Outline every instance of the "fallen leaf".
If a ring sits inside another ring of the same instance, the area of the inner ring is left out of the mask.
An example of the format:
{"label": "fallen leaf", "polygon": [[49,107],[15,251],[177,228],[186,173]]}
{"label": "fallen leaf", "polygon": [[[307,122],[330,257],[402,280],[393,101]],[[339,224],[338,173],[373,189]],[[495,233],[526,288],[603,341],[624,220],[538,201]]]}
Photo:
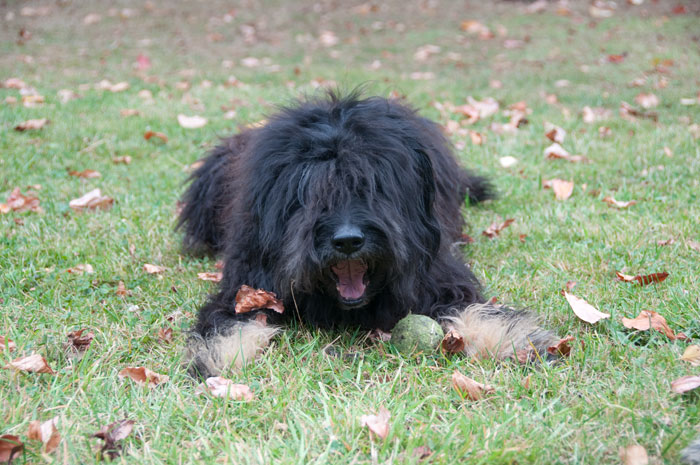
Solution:
{"label": "fallen leaf", "polygon": [[163,343],[168,344],[172,342],[173,336],[173,332],[172,328],[160,328],[157,333],[159,341]]}
{"label": "fallen leaf", "polygon": [[96,85],[97,89],[103,90],[107,90],[114,93],[121,92],[126,90],[130,88],[129,83],[124,81],[119,83],[113,84],[108,80],[102,80]]}
{"label": "fallen leaf", "polygon": [[548,122],[544,123],[545,132],[545,136],[553,142],[559,144],[563,143],[563,141],[566,135],[566,131],[560,127]]}
{"label": "fallen leaf", "polygon": [[505,221],[501,223],[495,222],[490,225],[486,230],[481,233],[490,238],[494,238],[499,235],[504,229],[512,224],[516,219],[510,218],[505,220]]}
{"label": "fallen leaf", "polygon": [[484,140],[484,136],[480,133],[475,131],[469,131],[469,135],[471,140],[474,145],[482,145]]}
{"label": "fallen leaf", "polygon": [[638,316],[634,319],[622,318],[622,323],[624,327],[641,331],[646,331],[653,329],[665,334],[670,340],[680,339],[684,339],[684,336],[674,334],[673,330],[668,325],[664,317],[656,312],[648,310],[642,310]]}
{"label": "fallen leaf", "polygon": [[672,244],[675,243],[675,239],[673,238],[668,238],[670,239],[663,240],[659,240],[655,243],[659,246],[667,246]]}
{"label": "fallen leaf", "polygon": [[150,274],[159,274],[165,271],[167,269],[164,267],[147,263],[143,265],[143,270]]}
{"label": "fallen leaf", "polygon": [[134,421],[125,419],[117,421],[105,426],[102,426],[99,431],[91,436],[104,440],[104,443],[100,450],[101,454],[106,454],[111,460],[119,456],[121,452],[121,444],[117,444],[117,442],[122,440],[129,436],[133,428]]}
{"label": "fallen leaf", "polygon": [[450,329],[445,336],[442,341],[441,346],[443,350],[447,353],[459,353],[463,351],[465,346],[464,337],[458,332],[454,329]]}
{"label": "fallen leaf", "polygon": [[578,283],[574,281],[567,281],[565,285],[566,290],[570,292],[570,290],[571,292],[576,285]]}
{"label": "fallen leaf", "polygon": [[181,127],[188,129],[194,129],[204,127],[207,123],[207,119],[203,117],[199,116],[187,116],[182,114],[178,114],[177,120]]}
{"label": "fallen leaf", "polygon": [[681,360],[689,362],[693,366],[700,366],[700,346],[696,345],[689,345],[685,350],[682,356],[681,355]]}
{"label": "fallen leaf", "polygon": [[18,436],[8,434],[0,435],[0,463],[6,463],[10,464],[16,458],[18,458],[24,447]]}
{"label": "fallen leaf", "polygon": [[119,281],[116,291],[115,290],[116,295],[123,297],[130,295],[130,291],[126,289],[125,283],[123,281]]}
{"label": "fallen leaf", "polygon": [[32,195],[28,192],[26,196],[22,194],[19,187],[17,187],[12,190],[5,203],[0,203],[0,213],[9,213],[10,211],[19,212],[31,211],[38,213],[43,213],[44,210],[39,205],[40,202],[38,198]]}
{"label": "fallen leaf", "polygon": [[619,111],[621,117],[628,120],[634,121],[635,117],[639,117],[653,120],[654,122],[658,121],[658,114],[655,112],[644,112],[634,108],[626,102],[622,101]]}
{"label": "fallen leaf", "polygon": [[118,156],[113,158],[112,161],[115,164],[125,164],[127,165],[131,163],[132,159],[131,157],[127,155],[128,156]]}
{"label": "fallen leaf", "polygon": [[631,445],[624,448],[620,448],[619,454],[623,465],[648,465],[649,461],[647,453],[644,447],[640,445]]}
{"label": "fallen leaf", "polygon": [[339,43],[339,39],[333,31],[325,30],[320,33],[319,37],[319,41],[323,47],[330,47],[334,46]]}
{"label": "fallen leaf", "polygon": [[271,309],[279,313],[283,313],[284,311],[283,303],[277,299],[274,293],[260,289],[255,289],[243,284],[236,295],[235,302],[236,302],[235,313],[247,313],[254,309],[267,308]]}
{"label": "fallen leaf", "polygon": [[95,13],[91,13],[86,15],[83,19],[83,24],[86,25],[90,25],[94,24],[99,23],[102,19],[101,15]]}
{"label": "fallen leaf", "polygon": [[79,264],[75,266],[64,270],[68,273],[74,274],[81,275],[85,273],[90,274],[94,273],[94,268],[89,264]]}
{"label": "fallen leaf", "polygon": [[698,252],[700,252],[700,242],[689,240],[687,242],[686,240],[686,245],[688,245],[688,247]]}
{"label": "fallen leaf", "polygon": [[508,168],[518,163],[518,159],[514,157],[510,156],[507,156],[499,158],[499,162],[503,168]]}
{"label": "fallen leaf", "polygon": [[130,109],[126,108],[128,109],[121,109],[119,114],[123,117],[127,117],[136,116],[140,115],[140,111],[135,109]]}
{"label": "fallen leaf", "polygon": [[556,199],[561,200],[566,200],[572,195],[574,186],[574,181],[567,181],[559,179],[553,179],[551,180],[544,180],[542,184],[545,189],[551,188],[554,191]]}
{"label": "fallen leaf", "polygon": [[368,339],[371,341],[376,341],[387,342],[391,340],[391,332],[387,332],[380,329],[375,329],[371,331],[370,331],[368,335]]}
{"label": "fallen leaf", "polygon": [[659,283],[664,281],[670,274],[666,272],[655,273],[647,275],[639,275],[633,276],[624,274],[620,272],[616,272],[616,276],[620,281],[629,282],[633,282],[635,281],[642,286],[654,283]]}
{"label": "fallen leaf", "polygon": [[612,112],[606,108],[600,107],[591,107],[585,106],[582,110],[582,114],[584,123],[591,124],[597,121],[608,119],[612,116]]}
{"label": "fallen leaf", "polygon": [[107,196],[102,196],[100,188],[93,189],[95,190],[90,191],[81,197],[74,199],[69,202],[69,207],[75,211],[92,210],[100,209],[105,210],[109,209],[113,206],[114,200]]}
{"label": "fallen leaf", "polygon": [[33,373],[37,373],[56,374],[48,365],[47,361],[39,354],[35,353],[28,356],[18,358],[12,361],[3,367],[5,369],[11,369]]}
{"label": "fallen leaf", "polygon": [[490,97],[484,98],[483,100],[479,101],[468,95],[467,100],[469,105],[470,105],[478,111],[480,120],[493,115],[498,112],[499,108],[499,104],[494,98]]}
{"label": "fallen leaf", "polygon": [[495,388],[490,385],[485,385],[465,376],[456,370],[452,373],[452,383],[453,387],[463,399],[467,397],[472,400],[480,400],[484,395],[495,392]]}
{"label": "fallen leaf", "polygon": [[219,282],[221,281],[223,277],[223,273],[221,272],[201,272],[197,274],[198,279],[206,281]]}
{"label": "fallen leaf", "polygon": [[61,437],[58,431],[57,426],[59,418],[55,416],[53,419],[43,422],[43,423],[38,420],[31,421],[28,427],[27,438],[31,440],[37,440],[42,442],[44,446],[44,452],[49,453],[53,452],[58,447]]}
{"label": "fallen leaf", "polygon": [[151,388],[168,381],[169,380],[169,376],[154,372],[147,368],[143,367],[126,367],[119,372],[118,377],[120,379],[129,378],[136,382],[139,386],[147,386]]}
{"label": "fallen leaf", "polygon": [[0,336],[0,353],[4,352],[6,349],[8,352],[12,352],[17,349],[16,348],[16,344],[11,340],[10,339],[3,336]]}
{"label": "fallen leaf", "polygon": [[385,407],[381,407],[378,414],[374,415],[362,415],[360,419],[361,425],[369,428],[370,432],[377,435],[382,439],[386,439],[389,432],[389,424],[388,424],[391,414]]}
{"label": "fallen leaf", "polygon": [[78,353],[84,353],[88,348],[94,338],[94,333],[89,331],[83,335],[86,329],[79,329],[81,330],[74,331],[67,334],[68,341],[67,348],[68,348]]}
{"label": "fallen leaf", "polygon": [[429,447],[425,446],[420,446],[413,450],[413,451],[411,455],[419,460],[423,460],[430,456],[433,452],[432,451]]}
{"label": "fallen leaf", "polygon": [[199,385],[194,392],[201,395],[207,393],[214,397],[228,399],[244,401],[249,401],[253,400],[254,396],[248,385],[232,383],[234,381],[221,377],[209,377],[203,384]]}
{"label": "fallen leaf", "polygon": [[142,71],[149,69],[151,66],[151,62],[148,56],[144,55],[140,53],[137,57],[136,65],[136,69]]}
{"label": "fallen leaf", "polygon": [[19,90],[28,88],[29,86],[22,80],[18,78],[9,78],[2,82],[2,86],[0,87],[15,89]]}
{"label": "fallen leaf", "polygon": [[646,109],[653,108],[659,105],[659,99],[655,94],[651,93],[640,93],[635,97],[634,101],[642,107]]}
{"label": "fallen leaf", "polygon": [[98,171],[89,169],[86,169],[82,171],[70,171],[67,173],[71,176],[82,178],[90,179],[91,178],[97,178],[101,177],[101,175]]}
{"label": "fallen leaf", "polygon": [[[42,95],[34,94],[31,94],[22,96],[22,102],[24,107],[29,108],[37,108],[41,106],[45,103],[45,99]],[[35,127],[30,129],[36,129]]]}
{"label": "fallen leaf", "polygon": [[688,375],[674,380],[671,384],[672,391],[678,394],[682,394],[690,391],[700,387],[700,376]]}
{"label": "fallen leaf", "polygon": [[145,140],[149,140],[154,137],[159,139],[163,142],[166,143],[168,142],[168,138],[164,133],[151,131],[149,130],[144,133],[144,138]]}
{"label": "fallen leaf", "polygon": [[560,355],[566,357],[570,356],[571,348],[569,344],[571,341],[575,340],[574,336],[568,335],[566,337],[562,338],[557,342],[553,345],[547,348],[547,352],[552,355]]}
{"label": "fallen leaf", "polygon": [[589,160],[585,157],[581,155],[572,155],[567,151],[559,144],[555,142],[544,150],[544,154],[545,158],[550,159],[563,159],[572,162],[588,162]]}
{"label": "fallen leaf", "polygon": [[601,312],[584,300],[567,292],[563,292],[567,301],[578,318],[586,322],[593,324],[603,319],[609,318],[611,314]]}
{"label": "fallen leaf", "polygon": [[35,130],[41,129],[50,122],[47,118],[42,118],[40,119],[33,119],[22,122],[16,125],[14,129],[18,131]]}
{"label": "fallen leaf", "polygon": [[612,54],[608,55],[607,60],[608,62],[613,63],[620,63],[624,61],[628,54],[624,53],[622,54]]}
{"label": "fallen leaf", "polygon": [[635,200],[627,201],[619,201],[610,196],[606,196],[606,197],[602,199],[602,201],[612,206],[614,206],[621,209],[626,208],[637,203]]}

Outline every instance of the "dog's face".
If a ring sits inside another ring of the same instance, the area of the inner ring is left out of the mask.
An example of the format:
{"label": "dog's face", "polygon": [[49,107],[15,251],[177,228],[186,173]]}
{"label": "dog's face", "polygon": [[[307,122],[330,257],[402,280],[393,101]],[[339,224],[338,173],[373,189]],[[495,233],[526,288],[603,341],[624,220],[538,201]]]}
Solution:
{"label": "dog's face", "polygon": [[[426,267],[440,244],[440,227],[433,213],[435,186],[431,163],[416,135],[418,118],[410,114],[394,115],[383,99],[377,102],[366,101],[352,108],[330,108],[325,113],[314,106],[311,112],[302,107],[278,120],[273,120],[260,132],[257,146],[262,156],[254,158],[257,165],[250,169],[275,173],[274,182],[267,176],[252,189],[250,202],[260,227],[259,242],[270,255],[263,259],[275,263],[276,286],[284,298],[286,290],[311,294],[322,294],[333,299],[341,309],[355,311],[369,305],[374,297],[389,287],[406,286],[417,272]],[[280,154],[280,145],[286,152]]]}

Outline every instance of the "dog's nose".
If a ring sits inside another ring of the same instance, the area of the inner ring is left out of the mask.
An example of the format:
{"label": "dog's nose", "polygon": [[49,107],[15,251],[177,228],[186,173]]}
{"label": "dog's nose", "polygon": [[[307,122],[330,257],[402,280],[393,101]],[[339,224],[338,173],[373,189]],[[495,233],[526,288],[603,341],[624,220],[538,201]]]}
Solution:
{"label": "dog's nose", "polygon": [[345,225],[340,227],[333,236],[331,240],[332,246],[339,252],[344,253],[349,255],[361,249],[365,242],[365,236],[358,227]]}

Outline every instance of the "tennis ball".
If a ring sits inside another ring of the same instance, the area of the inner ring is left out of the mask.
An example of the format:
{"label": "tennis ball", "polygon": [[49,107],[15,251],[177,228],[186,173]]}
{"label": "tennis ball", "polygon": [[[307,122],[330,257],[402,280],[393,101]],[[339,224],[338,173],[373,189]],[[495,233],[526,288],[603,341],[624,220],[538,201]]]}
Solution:
{"label": "tennis ball", "polygon": [[410,314],[398,322],[392,331],[391,342],[401,354],[426,353],[430,353],[434,352],[441,342],[444,337],[444,333],[441,327],[436,321],[429,317],[422,315]]}

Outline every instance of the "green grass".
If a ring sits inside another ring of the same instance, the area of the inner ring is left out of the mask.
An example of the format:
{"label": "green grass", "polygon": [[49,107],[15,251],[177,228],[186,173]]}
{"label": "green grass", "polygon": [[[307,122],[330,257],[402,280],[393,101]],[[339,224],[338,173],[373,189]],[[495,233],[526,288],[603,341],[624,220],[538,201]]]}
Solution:
{"label": "green grass", "polygon": [[[678,360],[687,343],[670,342],[658,333],[640,337],[624,329],[620,320],[647,308],[663,314],[674,329],[700,339],[700,254],[686,244],[700,240],[700,147],[689,126],[700,123],[700,105],[682,106],[679,99],[698,93],[697,16],[669,14],[676,2],[647,2],[640,8],[623,4],[612,19],[593,21],[582,3],[570,16],[521,14],[522,5],[509,1],[482,7],[444,1],[426,10],[426,2],[379,2],[381,9],[362,16],[352,5],[330,10],[327,3],[240,4],[231,23],[221,19],[232,8],[216,2],[152,2],[153,12],[129,2],[50,2],[50,16],[22,17],[20,8],[41,3],[12,1],[0,11],[0,79],[20,77],[46,98],[46,104],[34,109],[4,102],[6,97],[20,97],[17,90],[0,88],[0,203],[15,186],[41,185],[38,195],[45,212],[0,214],[0,334],[17,342],[17,351],[0,355],[2,362],[37,351],[58,371],[55,376],[0,371],[0,433],[25,437],[29,422],[59,416],[63,441],[55,453],[43,456],[38,443],[28,441],[19,463],[89,463],[96,460],[99,441],[89,437],[103,425],[125,417],[137,421],[119,463],[417,463],[411,451],[425,445],[434,452],[426,462],[485,464],[618,463],[619,447],[643,444],[654,463],[674,464],[700,421],[699,393],[678,396],[669,391],[672,379],[699,371]],[[309,82],[320,77],[349,88],[365,82],[371,94],[404,93],[425,116],[441,119],[431,101],[463,103],[467,96],[497,98],[503,107],[524,99],[533,111],[516,136],[498,135],[487,129],[491,121],[507,121],[500,113],[470,128],[486,134],[486,144],[458,151],[465,164],[494,178],[501,199],[465,211],[475,243],[464,252],[491,296],[537,310],[547,326],[581,340],[566,363],[532,369],[458,357],[414,360],[398,356],[388,344],[370,345],[362,334],[330,334],[297,327],[283,333],[257,363],[228,377],[251,386],[257,398],[246,404],[197,396],[179,361],[186,333],[212,285],[197,279],[196,272],[213,271],[214,261],[181,255],[174,227],[175,205],[186,177],[184,168],[235,127],[260,120],[277,105],[314,90]],[[590,165],[544,160],[543,121],[550,121],[568,130],[565,148],[591,159]],[[569,279],[579,282],[573,292],[612,316],[594,326],[578,321],[558,292]],[[622,120],[617,113],[621,100],[631,103],[641,90],[660,97],[659,122]],[[496,393],[478,402],[463,401],[451,388],[450,376],[454,369],[496,387]],[[460,21],[470,19],[507,29],[507,37],[527,40],[522,49],[504,49],[500,37],[484,42],[459,30]],[[118,379],[119,370],[139,364],[170,376],[168,384],[149,390]],[[96,187],[116,200],[110,211],[76,214],[67,202]],[[372,440],[359,418],[382,407],[391,411],[391,431],[387,441]],[[62,347],[68,332],[88,327],[96,337],[80,362],[67,357]],[[668,271],[671,276],[661,284],[643,287],[614,281],[615,270],[632,274]],[[576,181],[573,197],[561,203],[540,181],[556,177]],[[579,113],[585,105],[608,107],[614,116],[597,124],[583,124]],[[182,129],[175,120],[178,113],[204,115],[210,123],[201,130]],[[513,217],[517,222],[492,241],[479,234],[494,220]],[[21,121],[42,116],[52,120],[44,130],[19,133],[12,128]],[[268,57],[279,71],[242,67],[238,63],[247,56]],[[130,89],[117,94],[93,89],[101,79],[130,82]],[[412,59],[417,48],[428,43],[442,46],[442,52],[419,64]],[[140,52],[152,59],[148,83],[132,67]],[[625,211],[611,208],[600,200],[607,195],[639,202]],[[316,41],[320,30],[335,30],[341,43],[328,49]],[[66,170],[98,169],[102,178],[86,180],[69,177]],[[76,276],[64,271],[82,262],[93,265],[95,274]],[[168,267],[161,280],[143,271],[144,262]],[[170,326],[176,334],[171,345],[160,344],[157,331]],[[148,129],[166,133],[168,144],[143,140]],[[137,15],[126,19],[110,16],[109,9],[130,7]],[[61,104],[58,89],[74,89],[81,98]],[[240,28],[255,23],[256,40],[246,44]],[[100,24],[83,26],[86,13],[101,12]],[[654,70],[657,60],[674,60],[666,75]],[[434,80],[410,80],[413,71],[432,71]],[[520,162],[504,170],[497,159],[510,154]],[[607,63],[607,54],[628,53],[622,64]],[[114,293],[120,280],[133,294],[123,298]],[[124,118],[118,112],[126,107],[140,110],[140,116]],[[647,85],[631,89],[627,83],[646,74]],[[599,125],[610,126],[613,136],[603,139],[597,134]],[[33,35],[24,45],[16,42],[22,27]],[[558,105],[546,104],[541,93],[557,93]],[[245,84],[241,88],[223,85],[232,74]],[[222,106],[237,111],[236,120],[224,120]],[[114,165],[111,159],[131,155],[131,165]],[[147,88],[155,99],[149,104],[136,94]],[[352,358],[324,353],[328,344]],[[208,33],[221,33],[221,42],[208,42]],[[674,244],[659,247],[655,242],[673,237]],[[504,82],[499,90],[488,86],[493,78]],[[181,80],[192,84],[187,92],[175,86]],[[653,88],[662,77],[669,81],[664,89]],[[570,81],[569,87],[554,87],[561,78]]]}

